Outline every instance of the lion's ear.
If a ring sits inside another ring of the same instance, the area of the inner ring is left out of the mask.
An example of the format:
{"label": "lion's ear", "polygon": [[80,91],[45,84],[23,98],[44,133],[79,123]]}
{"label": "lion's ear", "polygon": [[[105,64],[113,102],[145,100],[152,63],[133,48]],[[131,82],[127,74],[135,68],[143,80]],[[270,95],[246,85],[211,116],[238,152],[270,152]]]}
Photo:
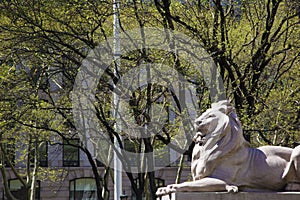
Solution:
{"label": "lion's ear", "polygon": [[234,107],[232,106],[222,106],[219,108],[219,112],[220,111],[225,114],[228,115],[230,114],[234,111]]}
{"label": "lion's ear", "polygon": [[213,103],[212,106],[213,109],[216,109],[225,114],[228,115],[233,111],[234,111],[234,107],[231,104],[229,100],[222,100],[224,101],[220,101],[216,103]]}
{"label": "lion's ear", "polygon": [[226,116],[227,115],[231,114],[234,110],[235,109],[231,104],[229,107],[228,105],[225,111]]}

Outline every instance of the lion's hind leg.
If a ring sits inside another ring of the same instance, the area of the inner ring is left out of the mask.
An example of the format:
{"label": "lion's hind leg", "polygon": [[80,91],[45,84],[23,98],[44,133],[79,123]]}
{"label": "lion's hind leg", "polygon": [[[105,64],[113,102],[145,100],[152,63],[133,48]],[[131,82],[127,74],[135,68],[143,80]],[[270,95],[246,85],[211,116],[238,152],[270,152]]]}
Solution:
{"label": "lion's hind leg", "polygon": [[284,172],[282,177],[287,181],[287,185],[285,189],[287,191],[300,191],[300,145],[293,149],[290,160]]}

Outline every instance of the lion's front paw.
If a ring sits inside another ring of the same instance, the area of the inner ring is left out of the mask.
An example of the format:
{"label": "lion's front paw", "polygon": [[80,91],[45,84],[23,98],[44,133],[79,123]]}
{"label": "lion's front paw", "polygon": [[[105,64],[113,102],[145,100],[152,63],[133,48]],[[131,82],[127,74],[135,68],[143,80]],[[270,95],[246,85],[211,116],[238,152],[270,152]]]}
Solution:
{"label": "lion's front paw", "polygon": [[227,192],[234,193],[238,192],[238,187],[236,186],[230,185],[226,185],[226,188]]}
{"label": "lion's front paw", "polygon": [[161,196],[166,195],[171,193],[176,192],[176,184],[172,184],[170,185],[166,186],[168,187],[164,187],[158,188],[158,189],[156,193],[156,196]]}
{"label": "lion's front paw", "polygon": [[176,191],[176,189],[172,187],[174,186],[172,185],[167,185],[169,186],[165,187],[158,188],[155,194],[157,195],[155,196],[162,196],[168,194],[169,194]]}

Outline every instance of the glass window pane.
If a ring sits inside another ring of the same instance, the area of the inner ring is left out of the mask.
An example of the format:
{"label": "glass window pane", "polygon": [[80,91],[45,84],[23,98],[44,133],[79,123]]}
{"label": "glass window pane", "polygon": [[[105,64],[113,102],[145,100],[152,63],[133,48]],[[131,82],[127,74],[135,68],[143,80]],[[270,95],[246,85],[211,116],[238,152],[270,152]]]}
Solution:
{"label": "glass window pane", "polygon": [[39,144],[39,165],[42,167],[47,167],[48,165],[48,143],[44,141],[43,142]]}
{"label": "glass window pane", "polygon": [[[16,179],[11,179],[13,180],[9,180],[9,188],[13,196],[18,199],[27,200],[27,193],[26,188],[22,185],[20,180]],[[36,185],[35,198],[37,200],[41,199],[40,198],[40,181],[38,180]]]}
{"label": "glass window pane", "polygon": [[94,179],[92,178],[80,178],[82,179],[77,179],[70,181],[70,199],[73,200],[95,200],[97,199],[96,188],[96,183]]}
{"label": "glass window pane", "polygon": [[[139,157],[137,156],[141,155],[138,153],[138,151],[140,144],[138,140],[133,140],[125,139],[124,142],[124,146],[126,151],[129,162],[130,165],[132,166],[136,166],[141,162]],[[134,154],[131,154],[132,153]]]}
{"label": "glass window pane", "polygon": [[170,163],[170,150],[169,146],[167,146],[162,142],[159,140],[157,140],[154,146],[154,152],[155,162],[155,166],[168,166]]}
{"label": "glass window pane", "polygon": [[48,143],[45,141],[38,141],[38,142],[36,145],[34,141],[29,145],[31,145],[30,158],[31,166],[33,167],[34,164],[35,152],[36,154],[35,149],[37,145],[38,150],[37,153],[38,158],[38,162],[39,166],[43,167],[47,167],[48,165]]}
{"label": "glass window pane", "polygon": [[[10,139],[2,138],[2,140],[0,141],[3,148],[4,153],[2,158],[1,159],[5,166],[7,167],[11,166],[9,164],[9,161],[13,166],[15,163],[15,158],[16,150],[15,143],[15,139],[9,138]],[[5,157],[4,155],[5,153]]]}
{"label": "glass window pane", "polygon": [[63,166],[71,166],[76,167],[74,166],[79,166],[79,146],[78,148],[79,143],[79,139],[71,139],[67,140],[64,140],[63,151]]}
{"label": "glass window pane", "polygon": [[18,180],[10,180],[10,185],[9,183],[10,187],[10,190],[13,191],[21,189],[21,182]]}

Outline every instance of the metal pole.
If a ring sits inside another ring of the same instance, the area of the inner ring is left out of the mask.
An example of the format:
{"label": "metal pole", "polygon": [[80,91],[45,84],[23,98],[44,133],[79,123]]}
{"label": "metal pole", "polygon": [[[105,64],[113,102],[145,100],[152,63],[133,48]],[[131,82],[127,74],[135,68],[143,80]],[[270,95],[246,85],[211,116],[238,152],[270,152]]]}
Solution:
{"label": "metal pole", "polygon": [[[114,41],[113,45],[114,54],[115,68],[114,72],[116,77],[118,77],[118,73],[120,65],[120,33],[119,14],[119,10],[120,0],[115,0],[113,1],[114,21],[113,26]],[[114,198],[115,200],[119,200],[122,193],[122,173],[121,168],[122,170],[122,164],[116,152],[114,152]],[[116,119],[118,116],[117,112],[119,100],[117,95],[114,91],[113,95],[114,109],[114,118]],[[120,148],[116,136],[114,139],[114,144],[116,148],[117,149],[115,150],[120,152]],[[115,126],[116,131],[118,131],[118,128],[116,123]],[[113,87],[116,87],[115,83]]]}

